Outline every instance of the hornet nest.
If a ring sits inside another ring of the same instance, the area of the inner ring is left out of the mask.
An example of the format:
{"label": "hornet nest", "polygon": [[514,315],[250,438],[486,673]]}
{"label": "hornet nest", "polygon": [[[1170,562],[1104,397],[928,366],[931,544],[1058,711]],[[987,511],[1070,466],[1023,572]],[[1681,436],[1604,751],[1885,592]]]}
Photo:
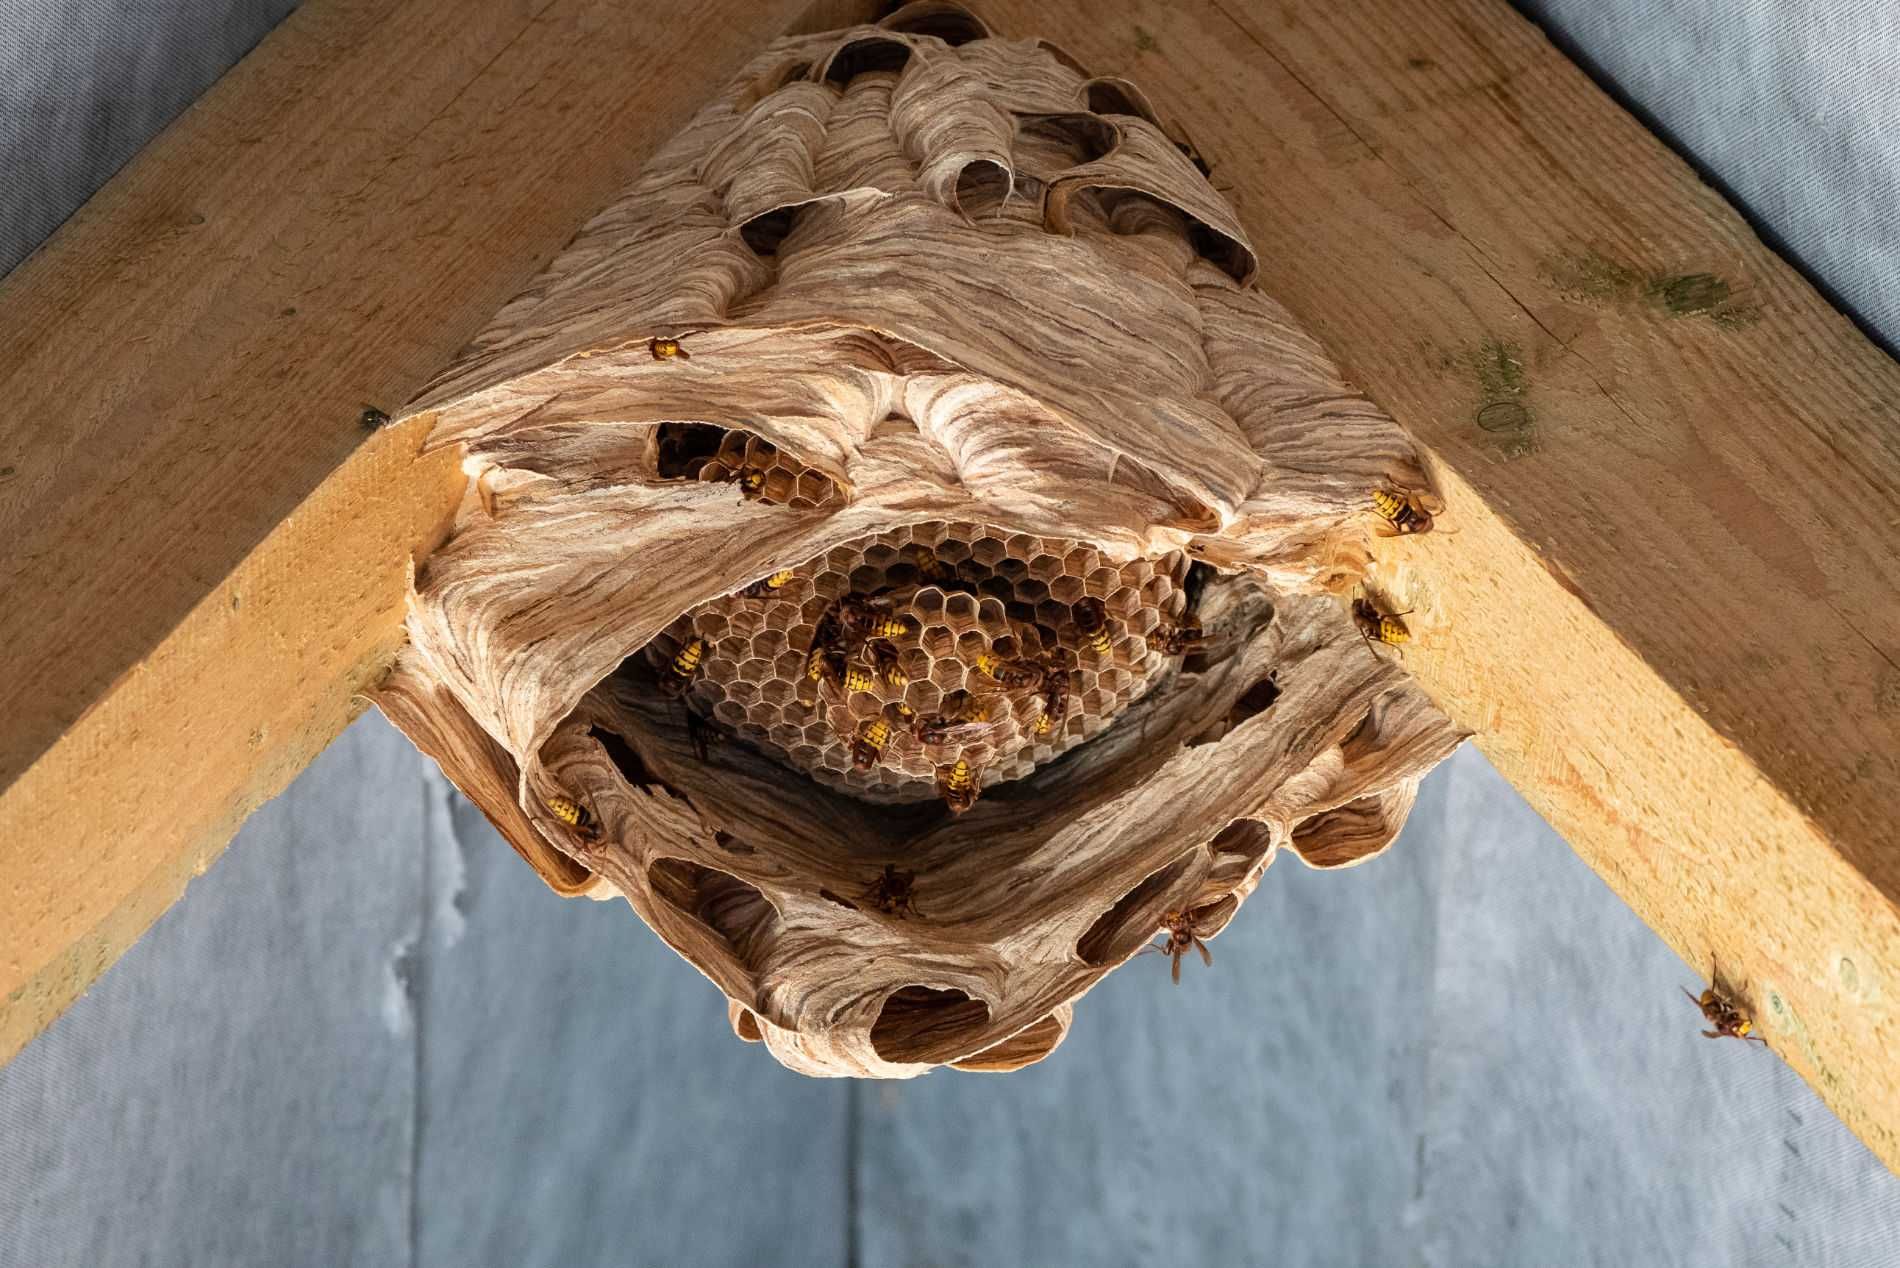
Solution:
{"label": "hornet nest", "polygon": [[1463,738],[1394,663],[1369,651],[1335,598],[1364,576],[1369,531],[1423,531],[1437,506],[1416,446],[1399,426],[1354,391],[1287,311],[1253,286],[1257,254],[1192,148],[1127,81],[1089,76],[1051,45],[999,38],[959,7],[929,0],[868,26],[777,41],[695,117],[416,403],[433,447],[460,446],[471,483],[452,537],[417,569],[404,652],[377,700],[559,893],[622,898],[727,996],[734,1030],[807,1074],[906,1077],[938,1065],[1008,1071],[1043,1058],[1064,1038],[1076,998],[1165,929],[1177,954],[1224,927],[1283,844],[1315,868],[1361,862],[1394,839],[1424,774]]}

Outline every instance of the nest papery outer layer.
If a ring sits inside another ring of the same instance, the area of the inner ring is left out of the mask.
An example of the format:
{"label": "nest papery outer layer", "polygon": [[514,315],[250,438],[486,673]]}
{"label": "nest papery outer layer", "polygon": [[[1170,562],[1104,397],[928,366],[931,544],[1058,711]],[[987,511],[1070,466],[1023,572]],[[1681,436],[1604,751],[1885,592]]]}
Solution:
{"label": "nest papery outer layer", "polygon": [[[733,1000],[735,1029],[807,1073],[906,1076],[946,1062],[999,1070],[1040,1058],[1066,1033],[1073,1000],[1146,941],[1167,913],[1193,910],[1216,933],[1283,843],[1317,866],[1356,862],[1390,843],[1423,775],[1460,737],[1398,669],[1373,656],[1330,600],[1301,596],[1345,585],[1364,568],[1368,491],[1428,487],[1414,445],[1397,425],[1353,391],[1286,311],[1250,286],[1254,253],[1230,211],[1124,84],[1087,78],[1034,42],[965,42],[864,28],[776,43],[681,132],[417,404],[436,413],[431,445],[462,444],[476,489],[451,541],[420,568],[409,622],[412,644],[379,701],[561,892],[617,893]],[[1113,560],[1183,551],[1233,573],[1208,588],[1202,620],[1225,641],[1221,654],[1129,707],[1104,733],[1028,779],[991,789],[966,816],[891,815],[806,781],[738,743],[695,758],[675,702],[630,690],[614,671],[684,613],[770,574],[894,528],[945,520],[1086,542]],[[684,421],[751,432],[835,482],[840,496],[813,510],[747,499],[734,484],[664,478],[656,428]],[[825,70],[870,40],[903,49],[904,66],[826,82]],[[882,912],[865,893],[886,863],[913,877],[917,914]],[[586,840],[547,812],[555,797],[589,806],[600,832]],[[657,337],[678,337],[689,357],[656,358]]]}

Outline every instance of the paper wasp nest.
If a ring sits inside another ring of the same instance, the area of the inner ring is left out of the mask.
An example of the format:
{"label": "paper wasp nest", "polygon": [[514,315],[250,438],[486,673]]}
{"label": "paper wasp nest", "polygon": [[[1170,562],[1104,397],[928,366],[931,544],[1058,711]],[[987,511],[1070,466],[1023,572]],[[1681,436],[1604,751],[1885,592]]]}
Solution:
{"label": "paper wasp nest", "polygon": [[1362,641],[1337,599],[1361,577],[1373,527],[1429,528],[1430,486],[1410,438],[1350,388],[1287,312],[1254,287],[1255,252],[1188,146],[1127,82],[1089,77],[1048,45],[995,38],[960,8],[931,0],[868,27],[778,41],[686,126],[408,412],[427,415],[428,445],[462,447],[471,489],[451,540],[417,568],[406,651],[378,700],[560,893],[624,898],[729,997],[734,1029],[805,1073],[908,1076],[937,1065],[1004,1071],[1041,1059],[1067,1032],[1074,999],[1160,932],[1217,934],[1283,844],[1313,867],[1357,863],[1392,841],[1424,775],[1461,737],[1397,667]]}

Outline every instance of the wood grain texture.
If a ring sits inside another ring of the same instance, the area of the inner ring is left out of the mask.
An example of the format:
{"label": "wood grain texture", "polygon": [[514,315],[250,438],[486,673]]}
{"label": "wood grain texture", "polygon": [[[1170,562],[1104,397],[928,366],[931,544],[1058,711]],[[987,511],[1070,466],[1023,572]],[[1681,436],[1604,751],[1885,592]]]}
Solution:
{"label": "wood grain texture", "polygon": [[1352,379],[1435,449],[1452,515],[1432,537],[1387,543],[1376,584],[1396,608],[1418,607],[1408,661],[1504,772],[1637,911],[1705,975],[1712,957],[1746,994],[1770,1041],[1890,1165],[1900,1161],[1899,928],[1900,858],[1893,813],[1900,800],[1900,564],[1893,507],[1900,502],[1900,370],[1759,241],[1734,211],[1512,12],[1487,0],[1092,6],[1086,15],[1009,0],[976,6],[995,26],[1043,33],[1102,73],[1125,67],[1190,132],[1262,250],[1262,283],[1318,334]]}
{"label": "wood grain texture", "polygon": [[[634,21],[610,0],[309,0],[0,286],[0,398],[8,403],[0,447],[0,638],[9,666],[0,683],[0,873],[8,880],[0,929],[0,1058],[10,1055],[101,971],[211,858],[249,810],[282,787],[358,708],[350,700],[397,648],[407,558],[432,542],[461,492],[452,457],[417,458],[410,431],[365,441],[360,411],[408,398],[596,211],[691,108],[802,9],[792,1],[700,5],[695,23]],[[666,75],[627,75],[632,64],[665,65]]]}

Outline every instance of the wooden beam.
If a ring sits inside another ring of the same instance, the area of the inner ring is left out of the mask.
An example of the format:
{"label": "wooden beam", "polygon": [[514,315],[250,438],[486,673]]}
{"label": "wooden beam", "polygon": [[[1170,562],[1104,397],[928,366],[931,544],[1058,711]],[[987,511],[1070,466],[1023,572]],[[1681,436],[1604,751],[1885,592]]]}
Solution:
{"label": "wooden beam", "polygon": [[803,0],[711,0],[685,20],[645,20],[611,0],[309,0],[0,285],[0,396],[10,422],[0,443],[0,639],[9,667],[0,679],[0,1061],[45,1026],[170,904],[256,805],[278,792],[361,706],[354,693],[382,670],[399,641],[406,561],[436,541],[459,495],[459,471],[445,455],[416,462],[416,430],[368,437],[359,421],[365,405],[403,403],[620,188],[672,127],[803,9]]}
{"label": "wooden beam", "polygon": [[1435,449],[1453,506],[1437,534],[1386,543],[1378,586],[1395,608],[1417,608],[1407,662],[1533,804],[1690,965],[1742,983],[1769,1041],[1890,1166],[1900,1163],[1900,827],[1900,368],[1832,309],[1683,163],[1498,0],[1197,0],[1165,6],[1110,0],[1080,10],[1015,0],[983,0],[978,9],[1003,30],[1044,34],[1098,73],[1126,73],[1181,122],[1235,196],[1263,261],[1262,283],[1324,340],[1355,381]]}

